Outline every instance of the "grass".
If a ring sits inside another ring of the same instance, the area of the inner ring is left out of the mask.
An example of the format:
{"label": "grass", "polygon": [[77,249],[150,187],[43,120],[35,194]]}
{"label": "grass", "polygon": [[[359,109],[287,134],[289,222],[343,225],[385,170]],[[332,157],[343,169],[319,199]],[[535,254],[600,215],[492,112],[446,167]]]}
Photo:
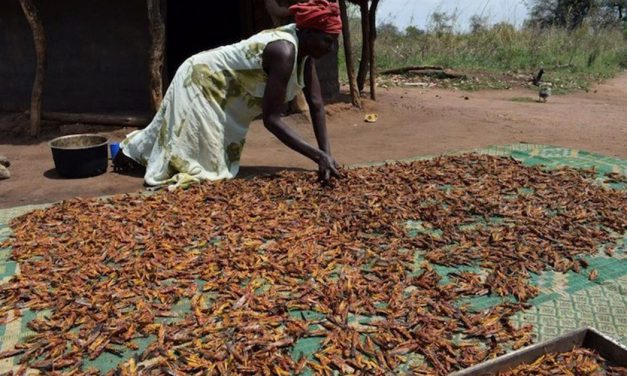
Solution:
{"label": "grass", "polygon": [[[444,80],[440,86],[454,86],[468,90],[488,88],[506,88],[526,83],[531,76],[541,68],[546,69],[544,80],[553,83],[553,93],[557,94],[588,89],[592,83],[612,77],[627,67],[627,35],[617,27],[594,31],[591,27],[584,26],[572,31],[558,28],[541,29],[525,28],[520,30],[502,24],[474,33],[437,33],[433,32],[408,34],[385,30],[379,33],[376,45],[378,70],[415,65],[437,65],[465,73],[470,77],[465,80]],[[361,46],[359,27],[352,27],[354,59],[358,63]],[[340,62],[341,77],[346,77],[345,57],[340,53]],[[392,84],[383,77],[383,85]]]}

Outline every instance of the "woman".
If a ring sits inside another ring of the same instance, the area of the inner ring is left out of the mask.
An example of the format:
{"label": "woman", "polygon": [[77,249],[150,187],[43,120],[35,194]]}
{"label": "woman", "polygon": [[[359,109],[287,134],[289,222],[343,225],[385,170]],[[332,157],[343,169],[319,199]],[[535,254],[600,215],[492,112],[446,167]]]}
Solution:
{"label": "woman", "polygon": [[[328,181],[331,176],[339,176],[336,162],[331,154],[326,128],[325,112],[314,60],[330,52],[342,28],[338,5],[324,0],[312,0],[290,7],[290,11],[295,17],[295,24],[265,31],[239,43],[196,54],[188,59],[179,67],[154,119],[145,129],[133,132],[120,144],[121,149],[114,161],[114,166],[119,169],[128,168],[137,163],[146,167],[145,183],[152,186],[183,186],[200,181],[233,178],[239,170],[239,162],[249,125],[256,116],[263,115],[264,126],[286,145],[317,163],[321,179]],[[286,125],[280,116],[285,103],[293,99],[299,90],[303,90],[309,106],[318,147],[311,146]]]}

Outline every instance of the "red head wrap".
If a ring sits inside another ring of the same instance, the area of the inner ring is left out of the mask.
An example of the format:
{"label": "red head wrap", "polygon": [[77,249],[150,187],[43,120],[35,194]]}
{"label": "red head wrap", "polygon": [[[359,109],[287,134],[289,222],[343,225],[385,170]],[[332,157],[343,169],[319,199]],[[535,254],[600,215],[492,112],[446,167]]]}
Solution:
{"label": "red head wrap", "polygon": [[331,3],[325,0],[309,0],[309,1],[291,6],[289,10],[295,17],[295,21],[298,28],[311,28],[323,31],[330,34],[340,34],[342,29],[342,20],[341,22],[339,7],[337,3]]}

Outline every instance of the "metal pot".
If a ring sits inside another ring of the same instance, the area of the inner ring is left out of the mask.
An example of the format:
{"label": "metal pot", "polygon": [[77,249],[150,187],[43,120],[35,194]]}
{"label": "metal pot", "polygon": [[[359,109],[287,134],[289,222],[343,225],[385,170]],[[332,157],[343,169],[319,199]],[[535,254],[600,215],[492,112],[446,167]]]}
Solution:
{"label": "metal pot", "polygon": [[68,178],[82,178],[100,175],[106,171],[108,164],[108,138],[93,134],[78,134],[55,138],[49,142],[56,170],[62,176]]}

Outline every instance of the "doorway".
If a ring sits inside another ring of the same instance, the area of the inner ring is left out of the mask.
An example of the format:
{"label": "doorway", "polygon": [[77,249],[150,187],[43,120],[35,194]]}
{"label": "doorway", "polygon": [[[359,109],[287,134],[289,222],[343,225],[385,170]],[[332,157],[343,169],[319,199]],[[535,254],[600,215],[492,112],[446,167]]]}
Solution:
{"label": "doorway", "polygon": [[171,79],[180,65],[189,57],[199,52],[234,43],[240,41],[244,35],[240,5],[240,1],[175,0],[167,1],[166,20],[167,75]]}

